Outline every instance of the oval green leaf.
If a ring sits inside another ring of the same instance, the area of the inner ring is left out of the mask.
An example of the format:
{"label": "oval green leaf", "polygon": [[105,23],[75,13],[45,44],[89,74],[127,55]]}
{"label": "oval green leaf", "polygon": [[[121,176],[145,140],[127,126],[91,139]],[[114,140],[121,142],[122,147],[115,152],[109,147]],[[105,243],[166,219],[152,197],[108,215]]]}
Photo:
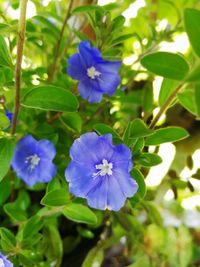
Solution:
{"label": "oval green leaf", "polygon": [[42,198],[41,203],[42,204],[48,206],[53,206],[51,207],[59,206],[63,206],[69,203],[68,194],[67,196],[67,191],[64,189],[57,189],[49,192]]}
{"label": "oval green leaf", "polygon": [[186,60],[181,56],[177,54],[166,52],[155,52],[145,56],[141,59],[141,63],[146,69],[155,74],[162,76],[166,78],[177,80],[182,80],[187,74],[189,70],[189,66]]}
{"label": "oval green leaf", "polygon": [[196,54],[200,57],[200,45],[199,47],[200,41],[200,29],[199,25],[200,19],[200,11],[195,9],[190,8],[186,8],[188,9],[185,9],[184,16],[185,29],[189,38],[191,44]]}
{"label": "oval green leaf", "polygon": [[145,143],[147,146],[152,145],[157,145],[168,142],[174,142],[179,141],[188,137],[189,136],[188,132],[184,129],[180,127],[165,127],[167,128],[162,128],[155,131],[154,134],[148,137],[147,138]]}
{"label": "oval green leaf", "polygon": [[65,207],[64,208],[62,212],[64,216],[70,220],[80,223],[92,224],[96,224],[97,222],[97,218],[95,214],[87,207],[83,205],[75,203],[71,203]]}
{"label": "oval green leaf", "polygon": [[76,111],[79,105],[78,102],[77,98],[69,91],[59,87],[52,86],[48,85],[50,86],[41,86],[33,89],[29,91],[24,96],[22,100],[22,106],[24,106],[30,108],[35,108],[45,110],[49,110],[61,112],[69,111],[71,112]]}
{"label": "oval green leaf", "polygon": [[13,140],[4,139],[0,139],[0,181],[2,180],[7,173],[10,167],[10,165],[12,158],[15,146],[15,142],[14,144]]}

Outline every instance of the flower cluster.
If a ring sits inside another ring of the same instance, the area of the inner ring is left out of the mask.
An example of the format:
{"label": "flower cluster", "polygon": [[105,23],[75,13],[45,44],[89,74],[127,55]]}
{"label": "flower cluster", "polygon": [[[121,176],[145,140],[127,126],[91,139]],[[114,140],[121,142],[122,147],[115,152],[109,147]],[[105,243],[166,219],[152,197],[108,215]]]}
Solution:
{"label": "flower cluster", "polygon": [[119,74],[118,76],[118,71],[121,65],[121,61],[112,61],[104,60],[101,55],[99,49],[90,46],[90,42],[83,41],[79,44],[78,48],[79,52],[71,56],[68,61],[69,65],[67,69],[67,73],[74,79],[80,81],[78,87],[81,96],[85,99],[92,103],[100,102],[102,98],[102,94],[106,94],[112,96],[115,92],[121,80]]}
{"label": "flower cluster", "polygon": [[[80,136],[73,144],[70,150],[71,161],[68,166],[65,172],[66,179],[69,183],[69,189],[71,193],[78,197],[87,199],[88,205],[91,207],[102,210],[107,209],[117,211],[124,205],[126,198],[131,197],[137,192],[138,186],[130,174],[132,167],[131,152],[129,148],[122,144],[116,145],[112,145],[112,135],[110,134],[99,136],[94,132],[90,132]],[[97,48],[91,47],[88,42],[81,42],[79,45],[79,52],[70,57],[67,72],[72,78],[80,81],[78,86],[81,96],[91,102],[100,102],[104,93],[111,96],[116,90],[120,82],[118,71],[121,65],[121,61],[108,61],[103,59],[100,52]],[[37,141],[31,135],[27,135],[19,141],[14,152],[12,166],[18,177],[22,179],[28,186],[32,186],[38,182],[49,182],[56,174],[56,168],[52,161],[55,156],[56,152],[54,145],[49,140],[43,140]]]}
{"label": "flower cluster", "polygon": [[122,144],[116,145],[112,145],[112,134],[107,134],[99,137],[95,132],[91,132],[82,135],[81,137],[74,141],[70,151],[71,161],[65,173],[66,179],[69,183],[69,191],[78,197],[86,198],[89,206],[98,209],[103,210],[107,209],[117,211],[123,206],[127,197],[131,197],[136,193],[138,186],[135,181],[130,175],[130,170],[132,169],[131,152],[129,148]]}
{"label": "flower cluster", "polygon": [[0,253],[0,267],[13,267],[13,264],[8,260],[7,259],[4,255]]}

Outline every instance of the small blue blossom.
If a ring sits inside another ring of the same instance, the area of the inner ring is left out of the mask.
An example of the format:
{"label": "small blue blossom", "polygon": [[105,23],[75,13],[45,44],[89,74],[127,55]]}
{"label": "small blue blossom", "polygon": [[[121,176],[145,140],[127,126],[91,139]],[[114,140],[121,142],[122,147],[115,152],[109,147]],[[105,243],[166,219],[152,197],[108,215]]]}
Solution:
{"label": "small blue blossom", "polygon": [[13,264],[8,260],[7,259],[4,255],[0,253],[0,267],[13,267]]}
{"label": "small blue blossom", "polygon": [[94,132],[90,132],[82,135],[77,139],[74,142],[70,150],[70,154],[71,160],[65,172],[66,179],[69,183],[69,191],[77,197],[86,198],[89,206],[98,209],[103,210],[107,209],[117,211],[123,206],[127,197],[132,197],[137,192],[138,186],[134,179],[130,176],[130,170],[132,169],[131,152],[129,148],[122,144],[116,145],[112,145],[112,135],[110,134],[99,136]]}
{"label": "small blue blossom", "polygon": [[10,122],[10,126],[9,127],[11,126],[13,117],[13,114],[10,110],[6,109],[6,115]]}
{"label": "small blue blossom", "polygon": [[19,140],[15,149],[14,154],[12,161],[12,167],[16,173],[18,177],[22,179],[28,186],[33,186],[35,183],[40,182],[46,183],[50,181],[56,174],[56,166],[51,162],[55,156],[56,152],[54,145],[48,140],[42,140],[38,141],[34,139],[31,135],[28,135]]}
{"label": "small blue blossom", "polygon": [[83,40],[79,45],[78,49],[80,53],[76,53],[70,57],[68,61],[69,65],[67,69],[67,73],[74,79],[80,81],[78,87],[81,96],[85,99],[92,103],[100,102],[102,98],[102,94],[106,94],[111,96],[115,93],[118,86],[121,80],[119,74],[118,76],[118,71],[121,65],[121,61],[110,61],[102,59],[101,52],[96,47],[91,47],[89,42]]}

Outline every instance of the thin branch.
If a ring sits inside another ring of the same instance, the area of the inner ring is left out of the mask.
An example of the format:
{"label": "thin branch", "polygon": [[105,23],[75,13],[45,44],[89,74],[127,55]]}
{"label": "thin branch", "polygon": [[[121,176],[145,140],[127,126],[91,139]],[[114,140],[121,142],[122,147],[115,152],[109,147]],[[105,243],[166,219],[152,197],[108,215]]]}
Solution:
{"label": "thin branch", "polygon": [[49,81],[53,80],[56,70],[58,57],[59,57],[59,52],[65,28],[68,20],[71,14],[71,11],[73,3],[74,0],[70,0],[69,7],[68,7],[66,15],[63,23],[62,28],[60,32],[58,40],[56,45],[54,57],[52,66],[49,73],[49,79],[48,79]]}
{"label": "thin branch", "polygon": [[16,131],[17,120],[20,108],[20,96],[21,76],[21,66],[23,54],[23,50],[25,37],[26,21],[26,12],[27,4],[28,0],[21,0],[20,5],[20,15],[18,28],[18,32],[17,51],[17,58],[15,72],[15,85],[16,89],[15,96],[15,103],[13,119],[12,127],[11,131],[12,135],[14,135]]}
{"label": "thin branch", "polygon": [[155,117],[152,121],[150,125],[150,129],[153,129],[158,121],[159,121],[160,118],[167,109],[170,104],[171,104],[174,99],[176,95],[180,90],[181,88],[182,90],[183,84],[182,82],[171,94],[163,105],[160,109],[156,116]]}

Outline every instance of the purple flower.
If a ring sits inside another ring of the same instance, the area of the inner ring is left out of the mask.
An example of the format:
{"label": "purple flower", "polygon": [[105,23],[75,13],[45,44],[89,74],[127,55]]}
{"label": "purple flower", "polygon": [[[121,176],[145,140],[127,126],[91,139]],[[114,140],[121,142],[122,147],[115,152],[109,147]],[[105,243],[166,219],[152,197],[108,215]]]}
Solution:
{"label": "purple flower", "polygon": [[12,161],[12,167],[16,173],[18,177],[22,179],[27,185],[32,186],[38,182],[48,183],[56,174],[56,168],[52,161],[56,153],[54,145],[48,140],[42,140],[38,141],[34,139],[31,135],[27,135],[20,140],[17,145],[15,149],[14,154]]}
{"label": "purple flower", "polygon": [[67,73],[74,79],[80,81],[78,88],[80,94],[83,98],[88,100],[89,102],[94,103],[100,102],[104,93],[110,96],[114,94],[121,80],[118,74],[118,70],[121,65],[121,61],[110,61],[102,59],[101,52],[97,48],[91,47],[89,42],[83,41],[78,45],[79,52],[71,56],[68,61],[69,65],[67,69]]}
{"label": "purple flower", "polygon": [[69,183],[69,189],[71,193],[78,197],[86,198],[89,206],[98,209],[103,210],[107,209],[117,211],[123,206],[127,197],[131,197],[136,193],[138,186],[134,179],[130,175],[130,170],[132,169],[131,152],[129,148],[122,144],[116,145],[112,145],[112,135],[110,134],[99,136],[94,132],[90,132],[82,135],[77,139],[74,142],[70,150],[70,155],[72,160],[69,164],[65,172],[66,179]]}
{"label": "purple flower", "polygon": [[6,115],[10,122],[10,126],[9,127],[11,126],[13,117],[13,113],[9,110],[7,108],[6,113]]}
{"label": "purple flower", "polygon": [[13,267],[13,264],[8,260],[7,259],[4,255],[0,253],[0,267]]}

